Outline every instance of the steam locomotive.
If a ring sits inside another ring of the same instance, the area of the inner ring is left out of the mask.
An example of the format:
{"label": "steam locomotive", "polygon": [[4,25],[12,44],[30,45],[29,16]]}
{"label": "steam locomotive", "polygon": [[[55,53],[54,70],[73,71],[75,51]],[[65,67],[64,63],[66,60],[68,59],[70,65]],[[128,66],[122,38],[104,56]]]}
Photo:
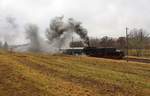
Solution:
{"label": "steam locomotive", "polygon": [[124,52],[115,48],[104,48],[90,47],[87,47],[83,48],[78,48],[66,49],[62,52],[65,54],[72,55],[80,55],[84,54],[88,56],[97,57],[108,58],[117,59],[121,59],[125,56]]}

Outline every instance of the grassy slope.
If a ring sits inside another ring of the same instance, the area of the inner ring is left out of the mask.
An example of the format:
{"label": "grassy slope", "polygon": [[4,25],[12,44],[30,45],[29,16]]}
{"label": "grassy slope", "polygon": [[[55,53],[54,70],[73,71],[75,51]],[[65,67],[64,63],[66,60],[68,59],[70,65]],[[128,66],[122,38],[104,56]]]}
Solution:
{"label": "grassy slope", "polygon": [[99,59],[87,57],[83,57],[61,56],[57,56],[59,55],[54,56],[35,54],[27,54],[15,53],[11,54],[5,53],[1,53],[0,56],[0,96],[150,96],[150,65],[142,63],[128,63],[124,61],[111,60],[103,59]]}

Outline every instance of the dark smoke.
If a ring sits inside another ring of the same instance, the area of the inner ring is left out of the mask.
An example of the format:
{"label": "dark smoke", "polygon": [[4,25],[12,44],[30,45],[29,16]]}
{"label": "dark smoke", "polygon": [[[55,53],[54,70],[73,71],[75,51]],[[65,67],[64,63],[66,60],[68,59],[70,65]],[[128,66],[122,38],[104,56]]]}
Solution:
{"label": "dark smoke", "polygon": [[81,22],[79,22],[73,19],[74,18],[70,18],[66,20],[65,20],[63,16],[61,17],[56,17],[51,21],[49,29],[47,29],[47,37],[50,43],[51,44],[56,41],[57,41],[59,42],[55,42],[59,45],[60,49],[62,47],[64,47],[64,45],[69,45],[68,42],[69,44],[72,37],[73,32],[79,35],[81,39],[83,39],[85,46],[88,46],[88,39],[87,30],[81,26]]}
{"label": "dark smoke", "polygon": [[89,38],[87,33],[89,33],[86,31],[88,30],[82,27],[80,22],[76,22],[74,19],[70,18],[69,21],[70,24],[74,27],[74,31],[80,36],[80,38],[84,40],[84,42],[85,46],[89,46]]}

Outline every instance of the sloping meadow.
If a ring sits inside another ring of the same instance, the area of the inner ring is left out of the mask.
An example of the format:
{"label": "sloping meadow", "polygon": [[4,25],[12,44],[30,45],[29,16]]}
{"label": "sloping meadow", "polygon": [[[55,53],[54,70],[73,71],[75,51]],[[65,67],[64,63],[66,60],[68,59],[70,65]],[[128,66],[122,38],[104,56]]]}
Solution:
{"label": "sloping meadow", "polygon": [[39,54],[27,53],[1,53],[0,56],[0,95],[3,96],[150,96],[150,65],[148,64],[132,62],[127,63],[127,62],[120,60],[116,60],[97,58],[86,57],[84,56],[79,57],[60,55]]}

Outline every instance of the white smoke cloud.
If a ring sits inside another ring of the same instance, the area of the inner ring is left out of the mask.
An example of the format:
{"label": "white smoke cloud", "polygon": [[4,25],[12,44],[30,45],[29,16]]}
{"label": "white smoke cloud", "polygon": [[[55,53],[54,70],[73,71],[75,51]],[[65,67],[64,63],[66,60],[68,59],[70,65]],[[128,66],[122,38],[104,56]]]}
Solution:
{"label": "white smoke cloud", "polygon": [[88,39],[87,33],[86,29],[82,27],[80,22],[77,21],[72,18],[67,19],[62,16],[63,17],[55,17],[55,18],[51,20],[50,25],[46,32],[46,35],[49,41],[47,41],[42,38],[41,37],[39,33],[39,29],[37,25],[33,24],[29,24],[25,27],[26,31],[26,36],[29,41],[29,43],[24,46],[19,47],[21,48],[16,48],[15,51],[19,51],[23,52],[27,51],[32,52],[45,52],[56,53],[60,51],[60,49],[64,48],[68,48],[70,47],[70,43],[72,40],[73,33],[75,33],[85,42],[82,42],[86,44]]}
{"label": "white smoke cloud", "polygon": [[[23,40],[24,35],[23,37],[23,30],[24,32],[22,24],[17,21],[15,17],[8,15],[6,16],[0,15],[0,39],[2,42],[6,42],[5,41],[12,45],[12,44],[16,44],[20,42],[21,44]],[[20,37],[22,37],[22,41],[19,40]]]}

